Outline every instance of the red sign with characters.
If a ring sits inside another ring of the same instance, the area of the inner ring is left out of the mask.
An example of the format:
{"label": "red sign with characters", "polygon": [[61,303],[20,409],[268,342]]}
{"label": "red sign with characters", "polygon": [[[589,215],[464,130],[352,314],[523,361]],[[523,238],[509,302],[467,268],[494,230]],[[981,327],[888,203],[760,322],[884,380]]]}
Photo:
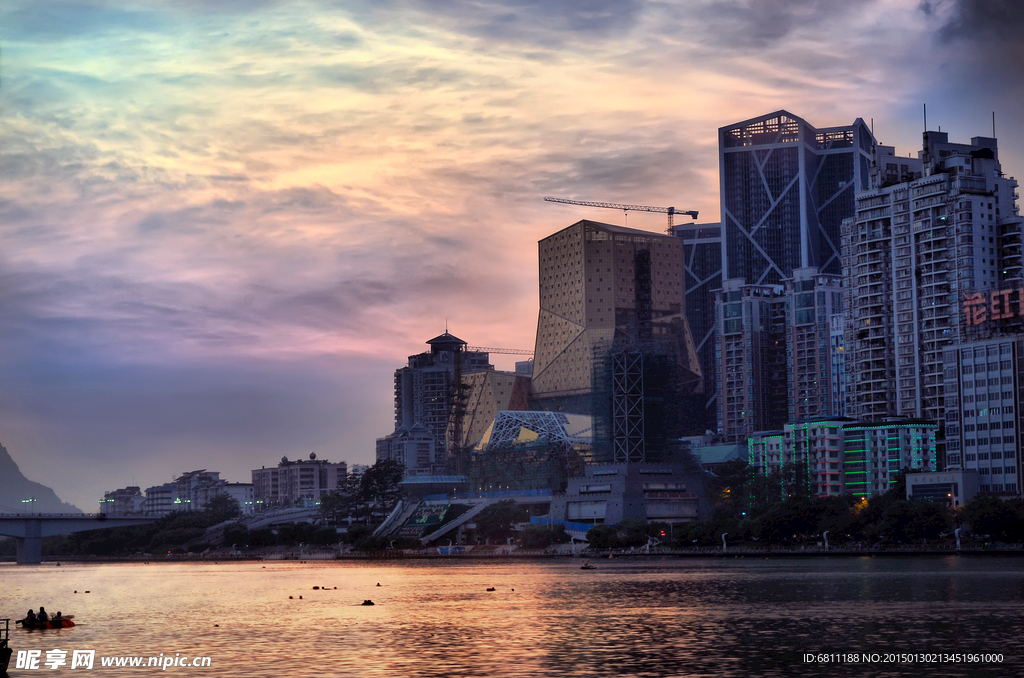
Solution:
{"label": "red sign with characters", "polygon": [[[978,325],[990,320],[1000,320],[1017,316],[1024,317],[1024,287],[1014,289],[994,290],[990,292],[976,292],[972,294],[964,294],[963,309],[967,325]],[[1017,308],[1017,314],[1011,307],[1011,296],[1016,296]]]}

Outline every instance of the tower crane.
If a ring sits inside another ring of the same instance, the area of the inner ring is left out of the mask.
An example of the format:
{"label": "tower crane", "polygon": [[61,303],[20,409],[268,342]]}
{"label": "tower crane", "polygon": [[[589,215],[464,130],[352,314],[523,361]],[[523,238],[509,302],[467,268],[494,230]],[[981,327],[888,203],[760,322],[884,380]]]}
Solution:
{"label": "tower crane", "polygon": [[678,210],[674,207],[658,207],[639,205],[620,204],[603,202],[587,201],[581,201],[549,197],[545,197],[544,200],[550,202],[603,208],[620,209],[627,213],[629,210],[662,213],[667,213],[668,224],[667,233],[672,234],[674,215],[680,214],[689,216],[695,220],[698,216],[698,211],[694,210],[686,211]]}

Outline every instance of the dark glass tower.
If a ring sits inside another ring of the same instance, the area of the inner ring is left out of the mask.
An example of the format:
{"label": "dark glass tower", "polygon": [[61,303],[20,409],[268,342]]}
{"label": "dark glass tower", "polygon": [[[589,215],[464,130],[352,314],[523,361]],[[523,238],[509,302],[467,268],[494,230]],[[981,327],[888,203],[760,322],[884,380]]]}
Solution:
{"label": "dark glass tower", "polygon": [[797,269],[814,267],[823,273],[841,274],[840,250],[841,220],[854,215],[855,193],[867,189],[874,137],[860,117],[850,126],[817,129],[787,111],[778,111],[719,129],[721,198],[724,279],[742,278],[747,284],[779,284]]}

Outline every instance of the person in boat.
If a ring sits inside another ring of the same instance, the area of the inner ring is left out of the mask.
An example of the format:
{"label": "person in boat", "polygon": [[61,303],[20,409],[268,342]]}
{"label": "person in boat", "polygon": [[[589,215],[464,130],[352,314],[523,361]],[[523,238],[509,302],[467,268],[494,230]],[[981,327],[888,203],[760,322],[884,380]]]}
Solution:
{"label": "person in boat", "polygon": [[64,620],[63,616],[61,611],[59,611],[52,617],[51,622],[55,625],[60,625]]}
{"label": "person in boat", "polygon": [[27,613],[25,618],[22,623],[27,626],[35,625],[36,620],[36,616],[34,611],[31,608]]}
{"label": "person in boat", "polygon": [[47,623],[49,620],[49,616],[47,612],[46,614],[45,608],[41,606],[36,616],[36,621],[39,623]]}

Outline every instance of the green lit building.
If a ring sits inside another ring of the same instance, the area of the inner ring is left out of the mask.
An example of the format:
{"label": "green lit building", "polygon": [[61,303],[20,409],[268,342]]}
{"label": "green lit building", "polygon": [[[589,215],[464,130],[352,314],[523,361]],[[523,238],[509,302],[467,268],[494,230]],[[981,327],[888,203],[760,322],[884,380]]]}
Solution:
{"label": "green lit building", "polygon": [[748,461],[751,467],[765,474],[791,466],[807,484],[809,494],[821,497],[847,495],[870,497],[885,493],[893,485],[900,470],[909,469],[926,472],[936,472],[936,423],[924,420],[905,420],[876,423],[865,423],[843,418],[828,419],[786,424],[781,431],[760,432],[748,437]]}

